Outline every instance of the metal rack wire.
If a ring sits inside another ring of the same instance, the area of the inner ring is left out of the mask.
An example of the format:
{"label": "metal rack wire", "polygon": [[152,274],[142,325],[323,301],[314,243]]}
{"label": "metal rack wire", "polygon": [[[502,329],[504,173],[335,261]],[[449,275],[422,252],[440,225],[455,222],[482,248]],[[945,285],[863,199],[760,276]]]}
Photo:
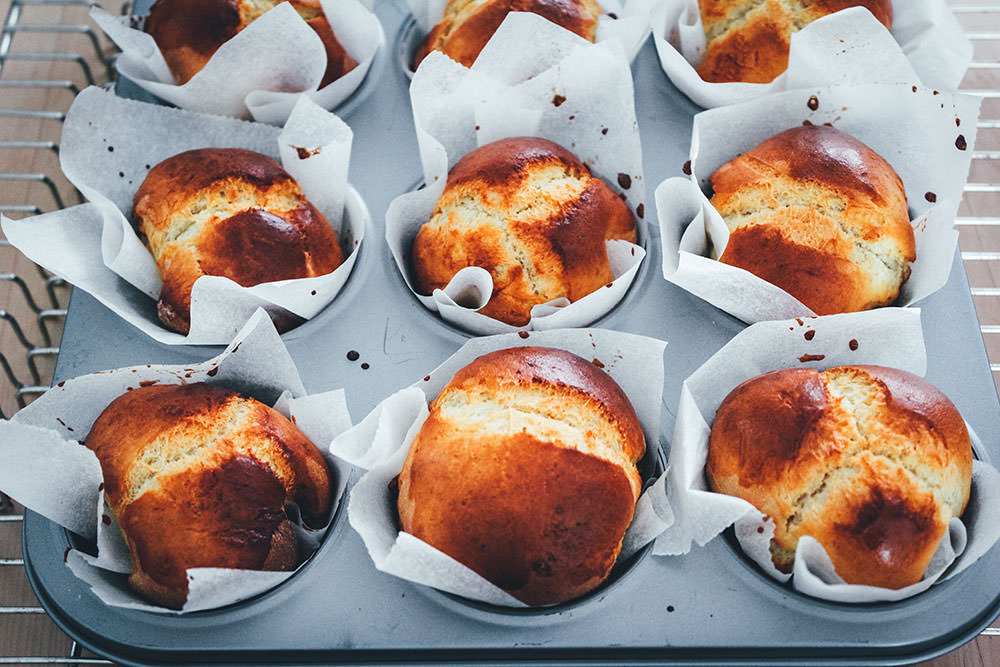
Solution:
{"label": "metal rack wire", "polygon": [[[58,166],[58,138],[67,107],[80,89],[112,78],[113,55],[109,55],[107,44],[87,19],[90,0],[8,0],[10,5],[0,31],[0,165],[18,164],[16,170],[0,171],[0,212],[13,218],[34,215],[82,201],[80,194],[62,178]],[[972,172],[957,224],[961,235],[962,257],[969,276],[996,384],[1000,387],[1000,2],[951,2],[953,9],[975,45],[976,56],[962,90],[984,97]],[[0,237],[0,417],[7,417],[47,389],[58,350],[69,292],[64,282],[22,258]],[[20,552],[21,509],[0,494],[0,664],[112,664],[89,655],[52,625],[27,589]],[[50,641],[3,642],[23,632],[52,635]],[[119,0],[102,2],[106,9],[128,11]],[[988,628],[982,635],[1000,635],[1000,628]],[[21,128],[15,133],[4,132],[4,126]],[[31,48],[22,48],[21,42],[31,42]],[[7,2],[0,0],[0,13]]]}

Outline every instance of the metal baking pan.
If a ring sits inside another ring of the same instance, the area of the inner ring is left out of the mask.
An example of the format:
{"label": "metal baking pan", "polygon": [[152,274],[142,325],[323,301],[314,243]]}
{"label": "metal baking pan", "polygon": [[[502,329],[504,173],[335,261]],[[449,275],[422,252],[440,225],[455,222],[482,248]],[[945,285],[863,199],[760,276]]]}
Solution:
{"label": "metal baking pan", "polygon": [[[23,523],[27,574],[43,607],[63,630],[92,651],[124,664],[194,663],[199,664],[427,664],[777,664],[882,665],[911,663],[950,651],[975,636],[1000,613],[1000,549],[993,549],[969,570],[913,598],[888,604],[842,605],[807,598],[763,576],[725,539],[717,539],[683,557],[661,558],[642,553],[613,580],[582,600],[545,609],[509,610],[473,603],[380,573],[372,565],[362,543],[341,512],[319,552],[290,581],[257,598],[217,610],[171,617],[107,607],[62,563],[70,540],[64,529],[29,511]],[[389,38],[361,89],[337,111],[355,132],[350,178],[369,206],[374,222],[347,287],[325,311],[285,339],[290,351],[310,392],[344,386],[353,419],[358,421],[385,396],[417,380],[457,350],[468,336],[423,308],[406,289],[383,240],[382,220],[389,201],[415,185],[421,174],[407,94],[408,80],[397,53],[412,23],[403,0],[380,0],[375,9]],[[745,325],[666,281],[661,276],[659,242],[654,223],[647,244],[648,256],[625,300],[593,325],[667,339],[660,447],[667,453],[682,381]],[[965,275],[957,252],[948,284],[920,304],[928,355],[928,378],[950,396],[985,443],[978,456],[996,466],[1000,456],[1000,408]],[[158,345],[82,291],[73,292],[55,380],[108,368],[144,363],[182,363],[210,358],[219,348]],[[646,180],[651,188],[668,176],[679,175],[688,154],[692,115],[699,110],[667,81],[650,40],[633,65]],[[150,99],[122,81],[120,94]]]}

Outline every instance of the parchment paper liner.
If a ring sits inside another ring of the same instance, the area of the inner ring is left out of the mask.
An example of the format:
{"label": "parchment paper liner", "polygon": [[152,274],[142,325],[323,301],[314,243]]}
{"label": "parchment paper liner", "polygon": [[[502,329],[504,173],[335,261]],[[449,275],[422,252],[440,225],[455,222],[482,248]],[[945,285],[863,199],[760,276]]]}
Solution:
{"label": "parchment paper liner", "polygon": [[[632,8],[633,3],[626,0],[598,0],[598,3],[606,13],[598,17],[598,25],[595,37],[596,43],[612,39],[617,41],[625,51],[629,60],[633,60],[649,35],[648,10],[644,7]],[[441,21],[448,0],[407,0],[406,2],[415,20],[419,33],[412,46],[417,47],[434,25]],[[406,64],[408,72],[412,59],[413,53],[409,53]]]}
{"label": "parchment paper liner", "polygon": [[[346,180],[353,133],[340,119],[302,97],[285,129],[121,99],[97,88],[87,88],[77,97],[68,113],[61,140],[61,166],[67,178],[91,201],[84,204],[26,219],[0,221],[6,238],[30,259],[87,292],[155,340],[168,344],[227,344],[257,308],[285,310],[309,320],[335,299],[350,275],[370,217],[364,202]],[[186,336],[165,328],[155,314],[161,282],[152,256],[139,240],[129,222],[133,196],[152,165],[183,151],[203,147],[237,147],[258,151],[279,160],[337,232],[346,260],[332,273],[311,278],[277,281],[245,288],[221,276],[201,276],[192,289],[190,333]]]}
{"label": "parchment paper liner", "polygon": [[[599,360],[628,396],[640,420],[646,439],[647,455],[655,455],[659,440],[660,405],[663,385],[663,353],[666,342],[640,336],[602,329],[572,329],[531,333],[527,338],[515,333],[472,339],[423,379],[385,399],[363,421],[334,440],[330,452],[368,471],[352,489],[348,510],[349,521],[362,538],[377,569],[401,578],[489,604],[521,608],[525,605],[452,558],[407,533],[399,531],[397,509],[388,483],[399,473],[411,443],[428,415],[428,404],[451,379],[455,373],[476,358],[494,350],[532,345],[563,349],[588,359]],[[636,514],[624,540],[618,562],[622,562],[651,541],[670,522],[669,507],[661,516],[653,513],[643,495],[637,507]]]}
{"label": "parchment paper liner", "polygon": [[[324,444],[351,426],[343,389],[308,395],[293,362],[266,313],[260,309],[221,354],[204,362],[185,365],[144,365],[92,373],[62,382],[6,421],[0,421],[0,453],[5,463],[0,468],[0,489],[19,502],[87,540],[97,540],[98,557],[74,549],[66,554],[67,565],[108,605],[165,613],[178,613],[147,601],[127,587],[127,574],[133,570],[132,561],[112,512],[103,504],[103,475],[97,457],[82,444],[94,421],[114,398],[133,388],[155,384],[179,384],[205,382],[244,393],[274,407],[293,420],[323,453],[331,469],[333,505],[324,525],[312,530],[295,526],[302,553],[315,551],[330,525],[348,481],[351,467],[324,450]],[[188,571],[190,591],[183,612],[215,608],[247,599],[276,586],[294,573],[212,568],[196,568]]]}
{"label": "parchment paper liner", "polygon": [[793,576],[781,573],[771,564],[768,547],[775,525],[746,501],[708,491],[704,471],[711,423],[722,399],[741,382],[772,370],[805,367],[821,370],[842,364],[874,364],[899,368],[923,376],[927,368],[920,322],[919,309],[884,308],[876,311],[754,324],[741,332],[683,383],[667,471],[647,493],[656,494],[658,503],[673,508],[672,522],[654,542],[654,555],[678,555],[690,553],[693,541],[702,546],[732,525],[746,554],[768,574],[781,582],[790,579],[796,590],[812,596],[840,602],[869,602],[902,600],[966,569],[1000,538],[1000,472],[982,461],[975,461],[971,498],[962,519],[953,519],[922,581],[900,590],[844,584],[833,570],[825,551],[812,537],[799,540]]}
{"label": "parchment paper liner", "polygon": [[[417,293],[411,273],[410,251],[419,227],[427,221],[446,184],[448,170],[465,154],[480,146],[506,137],[537,136],[551,140],[571,151],[621,196],[636,214],[639,243],[645,240],[645,188],[632,81],[628,62],[616,41],[593,44],[534,14],[516,12],[509,15],[469,70],[436,51],[427,56],[414,76],[410,91],[425,186],[393,199],[386,214],[386,239],[407,286],[426,308],[439,313],[447,321],[478,335],[500,333],[523,329],[547,329],[588,325],[606,313],[623,298],[646,253],[641,246],[621,241],[609,242],[608,247],[614,282],[572,303],[563,298],[533,307],[531,322],[517,328],[476,312],[485,305],[492,293],[492,278],[486,270],[471,266],[458,272],[446,287],[428,296]],[[620,186],[619,181],[631,183],[627,189]]]}
{"label": "parchment paper liner", "polygon": [[959,233],[953,227],[972,156],[980,99],[969,95],[947,94],[920,87],[872,84],[784,92],[737,105],[705,111],[694,116],[689,177],[668,178],[657,187],[655,197],[663,247],[662,270],[666,279],[746,322],[813,316],[814,312],[783,290],[742,269],[716,261],[728,244],[728,228],[709,200],[711,174],[724,163],[781,131],[809,122],[817,125],[829,123],[867,144],[889,162],[902,179],[908,200],[916,241],[916,261],[895,305],[908,306],[935,292],[948,281]]}
{"label": "parchment paper liner", "polygon": [[632,0],[635,12],[649,12],[654,41],[663,70],[678,89],[703,108],[729,105],[780,91],[821,86],[872,83],[915,83],[945,91],[957,90],[972,60],[973,46],[944,0],[897,0],[893,2],[893,28],[891,34],[867,9],[856,7],[841,11],[813,22],[792,35],[788,70],[767,84],[737,82],[715,83],[704,81],[694,69],[703,59],[705,38],[697,0]]}
{"label": "parchment paper liner", "polygon": [[283,125],[299,97],[308,97],[324,109],[332,109],[347,100],[362,83],[384,38],[381,25],[371,10],[373,0],[321,0],[321,4],[339,42],[358,65],[343,76],[319,89],[327,61],[325,48],[317,35],[288,3],[283,3],[261,16],[220,47],[201,70],[183,85],[177,86],[153,38],[139,28],[145,17],[115,17],[96,6],[90,15],[122,51],[116,62],[117,70],[145,90],[178,107],[213,114],[254,119],[260,122]]}

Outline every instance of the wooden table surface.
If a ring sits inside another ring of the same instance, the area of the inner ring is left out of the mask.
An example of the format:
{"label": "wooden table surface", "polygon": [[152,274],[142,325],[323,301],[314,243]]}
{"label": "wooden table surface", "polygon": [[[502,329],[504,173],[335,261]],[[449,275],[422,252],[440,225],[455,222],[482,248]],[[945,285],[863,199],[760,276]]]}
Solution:
{"label": "wooden table surface", "polygon": [[[87,8],[76,0],[18,0],[17,31],[0,33],[0,54],[10,54],[0,61],[0,211],[17,218],[37,210],[48,211],[78,202],[77,195],[60,174],[55,146],[61,130],[60,114],[68,108],[76,91],[88,85],[88,76],[101,83],[109,76],[94,47],[97,31],[87,19]],[[949,0],[959,19],[975,42],[976,65],[967,75],[961,88],[985,95],[967,195],[960,209],[960,243],[996,379],[1000,378],[1000,187],[990,187],[1000,183],[1000,0]],[[69,289],[57,286],[47,291],[45,279],[34,265],[9,246],[0,244],[0,320],[0,373],[5,360],[28,398],[33,395],[29,385],[49,383],[55,360],[54,351],[46,351],[45,327],[53,345],[58,345],[62,318],[48,311],[66,303]],[[21,565],[19,506],[0,506],[0,664],[83,664],[100,661],[75,646],[38,607]],[[995,667],[1000,665],[1000,628],[997,636],[983,635],[947,655],[921,664],[925,667]],[[18,408],[15,386],[0,374],[0,413],[8,417]],[[9,17],[12,0],[0,0],[0,18]],[[119,11],[123,0],[107,0],[101,3],[108,11]],[[22,286],[5,273],[21,277],[35,304],[28,303]],[[65,26],[55,31],[23,29],[33,25]],[[96,38],[102,55],[112,53],[106,39]],[[21,114],[12,110],[46,110],[46,116]],[[44,85],[22,85],[20,81],[44,81]],[[43,55],[54,52],[68,55],[51,58]],[[39,174],[35,179],[12,174]]]}

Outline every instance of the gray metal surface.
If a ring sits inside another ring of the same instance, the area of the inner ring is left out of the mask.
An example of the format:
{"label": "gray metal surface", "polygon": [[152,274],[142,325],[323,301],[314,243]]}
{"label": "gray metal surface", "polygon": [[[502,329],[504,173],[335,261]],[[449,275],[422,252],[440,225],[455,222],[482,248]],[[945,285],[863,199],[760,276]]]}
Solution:
{"label": "gray metal surface", "polygon": [[[1000,612],[1000,549],[995,549],[965,573],[910,600],[892,604],[851,606],[814,601],[762,577],[724,538],[681,558],[641,557],[617,579],[581,601],[550,609],[514,612],[466,602],[377,572],[342,512],[314,559],[286,584],[254,600],[220,610],[175,617],[106,607],[62,564],[68,539],[61,528],[30,512],[23,521],[27,570],[43,606],[70,635],[96,652],[124,663],[383,663],[593,663],[888,664],[909,662],[946,652],[973,637]],[[386,395],[421,378],[468,338],[423,308],[406,290],[383,240],[383,216],[391,199],[414,186],[421,176],[407,95],[408,80],[395,58],[396,40],[407,17],[402,0],[376,3],[389,42],[358,96],[338,111],[355,132],[350,178],[370,207],[374,223],[346,289],[322,314],[285,338],[310,392],[344,386],[355,422]],[[662,280],[656,224],[651,224],[645,264],[624,302],[594,325],[667,339],[661,448],[667,451],[681,381],[744,326],[740,322]],[[928,378],[952,398],[987,445],[979,457],[994,463],[1000,455],[1000,408],[964,272],[957,256],[946,288],[921,303],[929,358]],[[71,301],[56,380],[100,369],[144,363],[183,363],[213,356],[219,348],[168,347],[152,341],[78,290]],[[688,154],[691,117],[698,109],[672,87],[659,68],[651,42],[646,44],[633,68],[648,188],[679,172]],[[346,358],[351,349],[360,353],[356,362]]]}

